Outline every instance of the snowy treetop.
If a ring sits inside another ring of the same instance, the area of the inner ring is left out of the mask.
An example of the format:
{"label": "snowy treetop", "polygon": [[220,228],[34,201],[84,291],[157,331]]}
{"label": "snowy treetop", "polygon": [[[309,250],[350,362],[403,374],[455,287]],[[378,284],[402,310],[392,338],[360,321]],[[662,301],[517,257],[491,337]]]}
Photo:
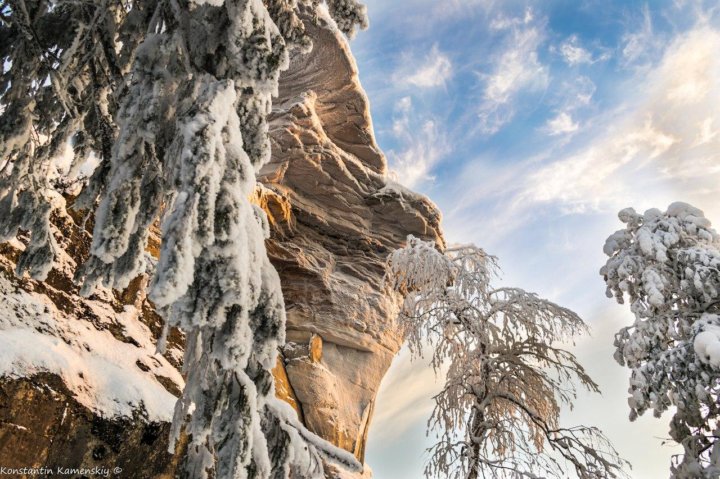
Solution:
{"label": "snowy treetop", "polygon": [[675,202],[664,211],[652,208],[641,215],[631,208],[622,209],[618,216],[626,226],[608,237],[603,250],[610,257],[600,271],[607,285],[607,295],[622,304],[628,298],[635,320],[633,324],[620,330],[615,337],[615,360],[631,369],[629,406],[631,421],[650,409],[658,417],[673,406],[677,408],[671,422],[670,436],[684,447],[685,456],[675,458],[672,466],[673,478],[717,477],[720,472],[720,447],[717,442],[720,381],[720,237],[702,211],[686,203]]}
{"label": "snowy treetop", "polygon": [[407,294],[400,317],[405,326],[411,352],[420,356],[428,342],[432,347],[431,365],[437,370],[447,365],[445,384],[441,392],[434,397],[435,407],[427,427],[440,431],[436,444],[429,449],[430,457],[425,470],[427,477],[469,479],[514,477],[518,478],[565,477],[569,467],[582,479],[622,477],[624,463],[598,428],[586,426],[562,427],[560,423],[561,407],[571,405],[576,397],[575,382],[595,393],[599,389],[570,351],[562,347],[587,330],[586,325],[573,311],[519,288],[493,286],[498,269],[496,259],[474,245],[455,246],[440,252],[434,244],[410,236],[405,247],[395,251],[388,257],[388,280],[393,288]]}

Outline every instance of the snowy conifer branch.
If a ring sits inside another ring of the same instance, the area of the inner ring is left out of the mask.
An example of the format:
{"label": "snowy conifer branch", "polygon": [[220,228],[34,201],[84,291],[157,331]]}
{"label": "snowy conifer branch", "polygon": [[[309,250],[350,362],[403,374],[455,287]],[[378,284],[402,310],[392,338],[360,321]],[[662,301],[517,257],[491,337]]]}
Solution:
{"label": "snowy conifer branch", "polygon": [[562,405],[571,406],[576,398],[575,382],[595,393],[599,389],[573,355],[561,346],[587,331],[585,324],[574,312],[518,288],[494,288],[491,282],[497,272],[497,260],[473,245],[448,249],[443,255],[431,244],[409,236],[407,246],[391,254],[388,261],[388,279],[394,288],[407,294],[401,314],[412,353],[418,355],[427,341],[433,346],[431,362],[436,371],[444,365],[448,367],[444,388],[435,398],[435,408],[427,426],[440,432],[439,441],[430,449],[431,457],[424,471],[428,477],[477,478],[518,478],[563,477],[568,466],[581,478],[610,478],[623,476],[622,467],[626,465],[602,433],[596,428],[583,426],[564,428],[558,423]]}
{"label": "snowy conifer branch", "polygon": [[670,426],[670,437],[683,446],[684,454],[673,458],[671,470],[675,478],[707,478],[720,476],[720,406],[720,308],[720,237],[700,210],[684,203],[672,203],[664,213],[653,208],[640,215],[631,208],[620,211],[619,218],[627,226],[608,237],[603,250],[610,257],[600,271],[607,285],[607,295],[622,304],[628,296],[635,323],[620,330],[615,337],[615,360],[631,369],[629,405],[631,421],[651,409],[657,418],[672,406],[676,408]]}
{"label": "snowy conifer branch", "polygon": [[[270,157],[267,119],[281,72],[288,67],[290,52],[307,52],[311,46],[303,21],[319,21],[318,0],[100,0],[96,2],[12,0],[2,4],[0,55],[3,63],[0,90],[0,242],[12,238],[21,230],[30,231],[30,241],[16,267],[42,280],[51,268],[55,245],[49,226],[51,208],[46,199],[53,162],[67,143],[72,140],[75,169],[94,155],[100,162],[75,205],[96,212],[90,259],[75,274],[87,296],[99,285],[124,289],[133,278],[156,266],[149,294],[169,323],[185,330],[188,339],[184,364],[187,386],[176,407],[173,438],[183,431],[191,437],[181,473],[187,477],[323,477],[322,460],[336,460],[355,470],[358,463],[305,430],[277,408],[270,369],[275,366],[278,345],[284,341],[284,307],[278,277],[267,257],[264,244],[268,231],[264,213],[247,201],[255,185],[255,173]],[[341,30],[351,35],[356,24],[365,25],[364,7],[354,1],[329,2],[329,11]],[[162,219],[162,244],[158,264],[146,261],[148,230],[157,220]]]}
{"label": "snowy conifer branch", "polygon": [[369,26],[367,15],[367,10],[366,6],[356,0],[327,0],[330,13],[335,20],[340,30],[351,38],[356,34],[356,28],[365,29]]}

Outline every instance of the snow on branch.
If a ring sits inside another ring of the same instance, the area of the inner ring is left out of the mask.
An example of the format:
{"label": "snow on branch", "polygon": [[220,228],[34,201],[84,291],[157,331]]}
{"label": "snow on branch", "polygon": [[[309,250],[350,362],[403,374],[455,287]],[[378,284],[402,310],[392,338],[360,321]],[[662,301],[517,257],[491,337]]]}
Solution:
{"label": "snow on branch", "polygon": [[330,14],[337,24],[339,29],[351,38],[355,36],[356,28],[365,29],[369,26],[366,6],[356,0],[327,0],[328,7]]}
{"label": "snow on branch", "polygon": [[564,427],[558,422],[562,406],[571,406],[576,398],[576,384],[597,393],[598,387],[564,345],[588,331],[584,322],[572,311],[518,288],[492,286],[497,270],[497,260],[473,245],[451,248],[442,253],[430,243],[409,236],[407,246],[392,253],[388,260],[388,280],[395,289],[407,294],[401,314],[411,349],[417,355],[428,341],[433,347],[431,363],[436,370],[446,364],[448,368],[443,390],[435,397],[435,407],[428,424],[430,429],[439,431],[439,441],[429,450],[430,458],[425,470],[426,476],[470,479],[511,477],[516,478],[565,477],[568,466],[581,478],[611,478],[624,476],[622,468],[628,464],[621,459],[600,430],[588,426]]}
{"label": "snow on branch", "polygon": [[[56,246],[49,229],[51,178],[57,157],[70,142],[73,151],[72,170],[96,156],[100,161],[75,205],[95,214],[91,256],[75,274],[84,295],[91,295],[98,285],[124,289],[135,276],[154,269],[150,295],[169,324],[180,327],[188,336],[184,365],[186,386],[175,410],[173,439],[183,431],[191,437],[182,473],[190,477],[323,477],[322,461],[335,460],[354,470],[361,466],[282,415],[275,404],[271,369],[275,364],[278,345],[284,342],[285,311],[278,276],[268,259],[264,244],[268,232],[265,214],[249,202],[257,171],[271,157],[267,121],[281,72],[289,66],[290,53],[308,52],[312,42],[305,33],[304,21],[320,21],[318,0],[199,0],[186,2],[171,0],[102,0],[97,2],[12,0],[3,4],[0,25],[0,58],[4,67],[0,79],[0,242],[29,231],[28,243],[16,269],[43,280],[50,270]],[[341,30],[349,35],[367,23],[364,7],[354,0],[328,0],[328,11]],[[149,227],[162,220],[162,242],[159,261],[149,261],[146,255]]]}
{"label": "snow on branch", "polygon": [[678,201],[670,205],[666,211],[651,209],[642,214],[629,207],[621,211],[618,219],[627,226],[609,236],[603,250],[610,257],[600,271],[607,285],[607,295],[622,304],[628,299],[635,318],[633,325],[622,328],[615,336],[615,360],[631,369],[629,404],[631,421],[651,409],[656,418],[674,406],[670,430],[671,438],[683,446],[684,454],[673,458],[671,469],[674,478],[718,477],[720,473],[720,408],[718,404],[720,389],[720,238],[700,209]]}

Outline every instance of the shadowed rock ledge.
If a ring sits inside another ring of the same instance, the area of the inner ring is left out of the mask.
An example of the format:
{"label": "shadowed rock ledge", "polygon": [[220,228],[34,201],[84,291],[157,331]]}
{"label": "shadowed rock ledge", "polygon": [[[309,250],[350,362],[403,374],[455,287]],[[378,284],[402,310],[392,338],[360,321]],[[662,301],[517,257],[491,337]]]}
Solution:
{"label": "shadowed rock ledge", "polygon": [[[287,309],[287,341],[275,370],[277,395],[290,403],[310,430],[363,459],[367,435],[380,382],[403,341],[403,333],[395,320],[401,298],[384,286],[385,257],[411,234],[443,244],[438,210],[428,199],[386,181],[386,161],[375,142],[366,96],[359,83],[355,63],[345,39],[331,28],[309,27],[316,46],[311,54],[296,58],[282,79],[271,122],[272,161],[261,170],[254,200],[267,212],[273,234],[266,247],[280,275]],[[23,246],[23,239],[0,245],[0,294],[6,306],[0,308],[0,365],[0,465],[16,467],[62,466],[71,467],[121,467],[125,478],[173,477],[177,457],[166,452],[168,424],[174,398],[183,386],[178,370],[184,338],[176,331],[171,333],[168,352],[162,357],[153,353],[160,334],[160,319],[145,296],[146,277],[137,278],[125,292],[100,291],[88,299],[81,299],[71,279],[74,269],[86,256],[91,238],[79,214],[65,208],[63,198],[58,198],[59,212],[52,216],[61,253],[46,283],[13,277],[13,264]],[[20,342],[20,338],[48,341],[43,354],[29,362]],[[150,252],[157,252],[157,235],[152,235]],[[123,355],[108,354],[118,348]]]}

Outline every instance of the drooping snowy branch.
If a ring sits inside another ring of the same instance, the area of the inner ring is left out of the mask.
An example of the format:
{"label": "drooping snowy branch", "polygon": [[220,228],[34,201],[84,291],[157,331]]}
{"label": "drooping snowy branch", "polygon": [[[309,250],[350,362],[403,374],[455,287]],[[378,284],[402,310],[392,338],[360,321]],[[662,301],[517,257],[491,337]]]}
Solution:
{"label": "drooping snowy branch", "polygon": [[[0,55],[3,61],[0,94],[0,241],[15,236],[20,228],[32,234],[17,268],[42,279],[51,268],[54,244],[48,224],[51,209],[45,198],[52,161],[66,143],[72,139],[77,165],[93,154],[101,160],[76,204],[96,213],[90,258],[76,273],[86,295],[100,285],[124,289],[135,276],[155,267],[150,296],[170,324],[184,329],[188,339],[185,357],[186,387],[175,411],[174,438],[184,431],[191,439],[181,473],[188,477],[323,477],[322,460],[338,462],[353,470],[360,467],[355,460],[306,431],[277,405],[270,370],[275,364],[278,345],[284,341],[284,307],[278,278],[264,251],[268,225],[263,212],[249,203],[256,172],[270,157],[267,120],[281,71],[288,67],[290,53],[308,51],[311,45],[302,21],[320,21],[317,0],[147,0],[128,2],[105,0],[97,2],[11,0],[2,4]],[[344,32],[353,33],[356,24],[366,25],[364,8],[354,2],[329,2],[329,13]],[[162,218],[162,245],[158,263],[146,261],[148,229]]]}
{"label": "drooping snowy branch", "polygon": [[[95,4],[83,4],[76,2],[45,2],[14,0],[3,4],[3,15],[0,24],[0,59],[3,65],[0,82],[0,242],[14,237],[19,229],[30,232],[30,241],[17,265],[18,274],[28,271],[35,278],[44,279],[49,272],[56,248],[49,227],[50,206],[46,198],[53,161],[71,137],[76,137],[75,150],[80,162],[90,149],[106,150],[113,143],[113,129],[108,115],[113,106],[108,92],[117,86],[140,35],[122,31],[120,25],[127,15],[121,2],[109,0]],[[122,49],[115,49],[115,43],[125,45]]]}
{"label": "drooping snowy branch", "polygon": [[720,473],[720,408],[718,404],[720,384],[720,238],[700,210],[684,203],[672,203],[664,213],[653,208],[640,215],[631,208],[620,211],[619,218],[627,227],[612,234],[605,243],[604,252],[610,257],[600,271],[607,285],[607,295],[622,304],[627,296],[636,321],[618,332],[615,339],[615,360],[631,369],[630,388],[630,420],[634,419],[651,409],[657,418],[672,406],[676,408],[671,424],[670,436],[684,448],[684,455],[673,459],[671,470],[676,478],[718,477]]}
{"label": "drooping snowy branch", "polygon": [[401,316],[406,328],[411,350],[417,355],[428,341],[432,346],[432,364],[437,370],[446,364],[448,368],[444,388],[437,396],[429,427],[440,432],[439,441],[430,449],[431,457],[424,471],[428,477],[477,478],[503,478],[565,477],[568,465],[582,478],[608,478],[622,476],[622,461],[602,433],[594,427],[581,426],[566,428],[559,424],[561,406],[572,404],[576,397],[575,382],[592,392],[599,389],[570,352],[561,346],[586,330],[586,326],[574,312],[518,288],[494,288],[490,282],[497,272],[496,259],[473,245],[448,249],[443,255],[433,245],[409,236],[407,247],[393,252],[388,261],[388,275],[392,285],[399,291],[407,293]]}
{"label": "drooping snowy branch", "polygon": [[354,36],[358,27],[364,29],[368,27],[367,10],[366,6],[356,0],[327,0],[328,6],[331,16],[335,19],[339,29],[351,38]]}

